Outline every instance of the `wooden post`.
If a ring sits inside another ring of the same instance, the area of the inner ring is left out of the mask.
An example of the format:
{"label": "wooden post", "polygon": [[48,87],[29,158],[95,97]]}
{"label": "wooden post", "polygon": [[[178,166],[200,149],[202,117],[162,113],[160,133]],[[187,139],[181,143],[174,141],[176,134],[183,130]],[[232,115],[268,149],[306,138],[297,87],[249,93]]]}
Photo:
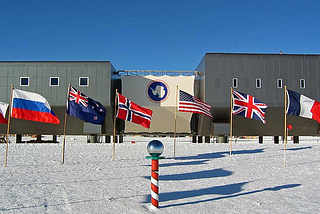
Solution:
{"label": "wooden post", "polygon": [[176,133],[177,129],[176,131],[177,127],[177,111],[178,95],[178,84],[176,87],[176,98],[175,109],[174,124],[174,142],[173,155],[175,159],[176,147]]}
{"label": "wooden post", "polygon": [[287,125],[287,86],[285,86],[285,91],[284,96],[285,100],[284,107],[284,167],[286,167],[286,150],[287,138],[288,134]]}
{"label": "wooden post", "polygon": [[9,115],[8,122],[6,140],[6,145],[5,160],[5,167],[7,167],[7,160],[8,150],[9,138],[10,128],[11,114],[12,104],[12,100],[13,86],[15,85],[11,84],[10,102],[9,105]]}
{"label": "wooden post", "polygon": [[118,92],[117,88],[115,94],[115,98],[114,113],[114,123],[113,138],[113,156],[112,160],[115,161],[115,151],[116,135],[115,137],[116,133],[116,121],[117,105]]}
{"label": "wooden post", "polygon": [[230,103],[231,101],[230,106],[230,157],[231,159],[232,151],[232,144],[233,128],[233,95],[232,91],[233,93],[233,89],[231,86],[231,98]]}
{"label": "wooden post", "polygon": [[66,135],[67,119],[67,112],[68,108],[69,98],[71,83],[70,82],[68,87],[67,94],[67,103],[65,115],[64,126],[64,132],[63,147],[62,162],[64,165],[65,157],[65,141]]}

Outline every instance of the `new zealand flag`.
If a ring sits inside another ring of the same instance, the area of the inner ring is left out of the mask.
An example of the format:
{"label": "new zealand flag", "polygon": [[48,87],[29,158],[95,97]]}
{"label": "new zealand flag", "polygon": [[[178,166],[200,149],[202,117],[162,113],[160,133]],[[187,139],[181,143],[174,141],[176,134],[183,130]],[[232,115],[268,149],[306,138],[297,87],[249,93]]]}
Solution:
{"label": "new zealand flag", "polygon": [[102,104],[88,97],[82,93],[71,86],[70,89],[69,96],[68,100],[67,113],[68,114],[77,118],[94,124],[98,124],[103,125],[105,122],[106,110]]}

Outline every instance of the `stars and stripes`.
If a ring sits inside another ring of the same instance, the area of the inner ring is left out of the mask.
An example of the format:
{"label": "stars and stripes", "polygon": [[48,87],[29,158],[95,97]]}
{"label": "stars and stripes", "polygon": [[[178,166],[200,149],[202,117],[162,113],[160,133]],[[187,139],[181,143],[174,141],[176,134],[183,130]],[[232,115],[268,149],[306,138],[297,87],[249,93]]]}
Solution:
{"label": "stars and stripes", "polygon": [[213,118],[210,111],[211,107],[211,106],[197,98],[181,90],[179,90],[179,100],[178,111],[185,112],[197,113],[206,115],[209,117]]}
{"label": "stars and stripes", "polygon": [[233,98],[233,115],[239,115],[245,117],[262,121],[264,123],[266,123],[265,117],[265,113],[268,106],[254,97],[243,93],[232,90]]}

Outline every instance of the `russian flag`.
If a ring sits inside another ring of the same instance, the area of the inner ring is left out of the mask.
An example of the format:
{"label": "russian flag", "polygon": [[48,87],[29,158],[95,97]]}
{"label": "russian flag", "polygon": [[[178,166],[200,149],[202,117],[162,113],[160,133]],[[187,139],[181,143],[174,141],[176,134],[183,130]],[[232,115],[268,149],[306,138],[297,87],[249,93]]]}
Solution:
{"label": "russian flag", "polygon": [[319,122],[320,124],[320,103],[305,96],[296,92],[289,90],[287,90],[288,100],[287,114],[289,114],[307,118],[313,119]]}
{"label": "russian flag", "polygon": [[28,120],[49,123],[58,124],[61,122],[51,109],[50,105],[49,104],[45,98],[38,94],[21,90],[15,89],[13,91],[11,117],[15,118]]}

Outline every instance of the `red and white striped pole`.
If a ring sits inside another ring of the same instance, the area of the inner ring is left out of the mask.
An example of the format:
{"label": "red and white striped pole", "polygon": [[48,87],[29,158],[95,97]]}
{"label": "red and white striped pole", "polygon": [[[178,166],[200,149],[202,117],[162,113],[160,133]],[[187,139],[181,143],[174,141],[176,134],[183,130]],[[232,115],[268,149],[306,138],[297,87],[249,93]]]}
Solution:
{"label": "red and white striped pole", "polygon": [[152,159],[151,168],[151,204],[153,207],[151,208],[159,208],[159,185],[158,187],[159,181],[158,175],[159,165],[159,161],[156,159]]}
{"label": "red and white striped pole", "polygon": [[159,169],[159,159],[164,159],[164,157],[159,157],[162,153],[164,148],[163,144],[159,141],[158,140],[154,140],[150,142],[149,143],[147,147],[148,151],[151,156],[147,156],[146,158],[152,160],[151,165],[151,209],[158,209],[159,207],[159,177],[158,173]]}

